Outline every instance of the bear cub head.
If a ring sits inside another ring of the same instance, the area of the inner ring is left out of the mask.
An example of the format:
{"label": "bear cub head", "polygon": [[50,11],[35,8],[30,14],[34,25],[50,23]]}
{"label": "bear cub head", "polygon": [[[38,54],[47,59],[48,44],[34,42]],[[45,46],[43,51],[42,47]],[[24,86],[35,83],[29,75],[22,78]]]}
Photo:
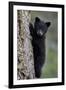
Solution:
{"label": "bear cub head", "polygon": [[46,31],[47,33],[48,27],[49,27],[51,23],[50,22],[46,22],[42,21],[39,17],[36,17],[35,20],[34,25],[34,29],[35,31],[34,32],[37,36],[42,37],[44,34],[45,36]]}

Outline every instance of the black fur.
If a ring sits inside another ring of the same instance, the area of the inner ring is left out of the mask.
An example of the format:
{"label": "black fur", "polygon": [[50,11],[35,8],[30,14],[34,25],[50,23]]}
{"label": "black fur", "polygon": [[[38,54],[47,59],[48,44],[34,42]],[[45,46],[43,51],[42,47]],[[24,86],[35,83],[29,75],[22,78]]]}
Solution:
{"label": "black fur", "polygon": [[37,78],[40,78],[41,72],[42,67],[45,61],[45,35],[47,31],[49,26],[50,26],[50,22],[46,22],[46,23],[39,18],[37,17],[35,18],[34,27],[32,27],[34,26],[30,23],[29,27],[31,35],[33,39],[32,41],[34,56],[34,60],[35,70],[35,74]]}

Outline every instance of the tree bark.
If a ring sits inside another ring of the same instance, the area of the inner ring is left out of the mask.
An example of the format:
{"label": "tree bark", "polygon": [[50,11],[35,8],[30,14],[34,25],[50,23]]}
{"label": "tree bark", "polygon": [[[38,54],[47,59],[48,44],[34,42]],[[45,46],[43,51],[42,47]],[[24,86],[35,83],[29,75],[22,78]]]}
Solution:
{"label": "tree bark", "polygon": [[34,64],[33,51],[31,42],[32,38],[30,34],[29,25],[29,24],[31,17],[30,11],[22,10],[18,10],[17,13],[17,25],[18,23],[17,28],[18,28],[17,33],[17,56],[18,60],[17,67],[17,78],[18,80],[23,79],[31,79],[35,78]]}

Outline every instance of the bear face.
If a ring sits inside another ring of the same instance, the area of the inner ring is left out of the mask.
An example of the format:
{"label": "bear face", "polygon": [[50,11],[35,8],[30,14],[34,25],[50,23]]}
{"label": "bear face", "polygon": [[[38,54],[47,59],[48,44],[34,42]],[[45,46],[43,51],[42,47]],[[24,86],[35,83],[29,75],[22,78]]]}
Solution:
{"label": "bear face", "polygon": [[50,22],[46,22],[46,23],[39,18],[37,16],[35,19],[34,27],[35,33],[37,36],[42,37],[44,35],[45,35],[46,31],[47,32],[49,25],[50,27]]}

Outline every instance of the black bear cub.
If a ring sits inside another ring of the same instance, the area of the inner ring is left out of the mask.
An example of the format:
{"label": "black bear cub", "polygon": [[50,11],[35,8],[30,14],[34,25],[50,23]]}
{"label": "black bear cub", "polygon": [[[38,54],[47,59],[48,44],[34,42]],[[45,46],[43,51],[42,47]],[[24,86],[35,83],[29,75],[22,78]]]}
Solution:
{"label": "black bear cub", "polygon": [[46,23],[43,21],[38,17],[35,18],[34,27],[32,27],[34,26],[30,23],[29,27],[32,38],[32,43],[34,55],[34,60],[35,72],[35,76],[38,78],[40,78],[41,72],[42,67],[45,61],[45,35],[47,31],[49,26],[50,26],[50,22],[46,22]]}

